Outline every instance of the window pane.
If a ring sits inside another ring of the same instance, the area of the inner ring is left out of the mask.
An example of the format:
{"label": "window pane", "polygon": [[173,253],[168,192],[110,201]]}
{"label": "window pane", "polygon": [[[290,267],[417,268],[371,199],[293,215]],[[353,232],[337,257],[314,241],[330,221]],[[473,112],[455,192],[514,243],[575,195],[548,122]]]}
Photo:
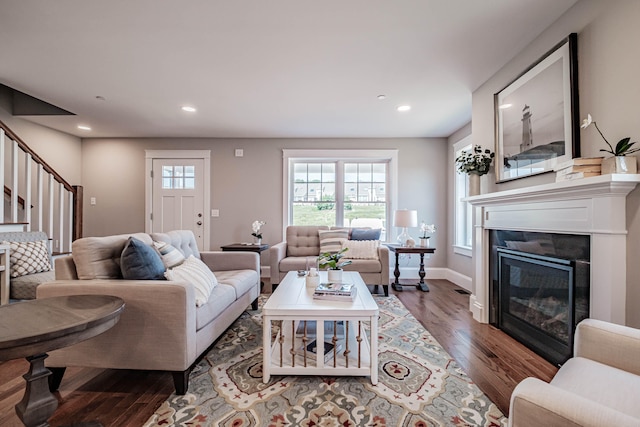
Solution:
{"label": "window pane", "polygon": [[184,179],[184,183],[185,189],[195,189],[195,178],[192,178],[188,177]]}
{"label": "window pane", "polygon": [[183,176],[183,166],[174,166],[174,176],[179,177]]}
{"label": "window pane", "polygon": [[195,177],[195,166],[189,165],[191,166],[185,166],[184,168],[184,172],[185,176],[190,177]]}
{"label": "window pane", "polygon": [[358,181],[361,182],[370,182],[372,181],[371,170],[371,164],[359,164],[358,171]]}
{"label": "window pane", "polygon": [[313,225],[336,226],[336,218],[335,203],[328,203],[292,203],[293,223],[295,225]]}
{"label": "window pane", "polygon": [[165,189],[169,189],[173,188],[172,185],[172,179],[170,178],[162,178],[162,188]]}
{"label": "window pane", "polygon": [[163,166],[162,169],[162,176],[165,177],[172,177],[173,175],[173,167],[171,166]]}
{"label": "window pane", "polygon": [[173,181],[173,188],[178,189],[182,189],[183,187],[183,179],[181,178],[174,178]]}

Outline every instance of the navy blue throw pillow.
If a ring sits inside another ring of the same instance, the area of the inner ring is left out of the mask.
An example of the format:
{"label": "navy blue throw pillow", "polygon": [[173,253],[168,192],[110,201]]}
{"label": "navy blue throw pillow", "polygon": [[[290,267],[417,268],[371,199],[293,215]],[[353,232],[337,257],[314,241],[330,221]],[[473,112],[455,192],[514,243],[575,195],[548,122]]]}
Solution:
{"label": "navy blue throw pillow", "polygon": [[354,228],[351,232],[351,240],[379,240],[381,233],[381,229],[372,229]]}
{"label": "navy blue throw pillow", "polygon": [[122,274],[124,279],[135,280],[165,280],[164,274],[165,268],[163,261],[159,254],[155,249],[136,238],[130,236],[121,255],[121,261],[120,265]]}

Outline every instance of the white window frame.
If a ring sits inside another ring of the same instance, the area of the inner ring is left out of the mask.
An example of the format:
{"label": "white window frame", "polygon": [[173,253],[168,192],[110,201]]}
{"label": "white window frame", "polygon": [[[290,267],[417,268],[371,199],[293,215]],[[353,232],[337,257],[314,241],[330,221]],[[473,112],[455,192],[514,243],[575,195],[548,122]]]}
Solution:
{"label": "white window frame", "polygon": [[[292,215],[291,206],[291,200],[293,200],[293,186],[291,180],[293,173],[293,163],[298,162],[342,161],[343,163],[356,162],[369,162],[384,161],[388,162],[387,199],[387,217],[385,222],[387,230],[386,237],[390,242],[390,217],[397,205],[398,173],[397,169],[398,157],[398,150],[366,150],[350,149],[346,150],[324,149],[283,149],[283,228],[283,238],[285,238],[286,228],[289,224]],[[342,196],[343,190],[340,185],[336,185],[336,200]],[[343,173],[336,170],[336,175]],[[338,215],[338,221],[342,216]]]}
{"label": "white window frame", "polygon": [[[467,239],[471,240],[472,232],[471,224],[472,216],[472,207],[468,202],[460,200],[468,196],[469,183],[468,174],[463,174],[458,172],[455,165],[453,169],[454,197],[454,216],[455,220],[454,227],[454,242],[453,249],[454,253],[469,257],[473,256],[471,244],[467,244]],[[457,158],[461,151],[472,149],[472,141],[470,135],[453,144],[453,151],[454,159]]]}

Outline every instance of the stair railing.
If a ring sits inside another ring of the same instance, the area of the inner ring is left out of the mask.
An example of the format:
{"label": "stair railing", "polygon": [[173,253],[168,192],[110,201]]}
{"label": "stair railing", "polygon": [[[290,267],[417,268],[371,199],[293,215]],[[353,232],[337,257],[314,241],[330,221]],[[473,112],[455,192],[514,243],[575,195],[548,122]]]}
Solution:
{"label": "stair railing", "polygon": [[82,236],[83,194],[81,186],[73,186],[65,180],[10,129],[0,120],[0,164],[2,168],[0,175],[0,187],[4,187],[3,207],[0,211],[0,224],[22,224],[25,231],[45,231],[49,237],[53,254],[71,252],[71,243]]}

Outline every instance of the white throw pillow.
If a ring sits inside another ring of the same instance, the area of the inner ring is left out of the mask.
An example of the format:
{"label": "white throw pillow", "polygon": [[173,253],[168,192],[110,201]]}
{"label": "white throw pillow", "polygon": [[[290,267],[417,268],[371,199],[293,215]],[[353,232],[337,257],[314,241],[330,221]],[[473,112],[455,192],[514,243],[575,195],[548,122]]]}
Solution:
{"label": "white throw pillow", "polygon": [[153,243],[155,247],[158,251],[166,268],[173,268],[181,264],[185,261],[185,258],[181,251],[176,248],[172,245],[168,243],[159,241],[154,241]]}
{"label": "white throw pillow", "polygon": [[10,267],[11,265],[10,277],[13,278],[52,270],[46,241],[19,242],[5,241],[1,243],[10,245]]}
{"label": "white throw pillow", "polygon": [[344,257],[348,259],[378,259],[378,249],[380,242],[377,240],[346,240],[342,242],[342,249],[347,248],[349,249],[344,253]]}
{"label": "white throw pillow", "polygon": [[218,284],[217,279],[212,271],[200,260],[191,255],[180,265],[172,269],[167,270],[164,274],[167,279],[173,281],[182,281],[190,283],[194,286],[196,299],[196,306],[204,305],[208,300],[214,287]]}

